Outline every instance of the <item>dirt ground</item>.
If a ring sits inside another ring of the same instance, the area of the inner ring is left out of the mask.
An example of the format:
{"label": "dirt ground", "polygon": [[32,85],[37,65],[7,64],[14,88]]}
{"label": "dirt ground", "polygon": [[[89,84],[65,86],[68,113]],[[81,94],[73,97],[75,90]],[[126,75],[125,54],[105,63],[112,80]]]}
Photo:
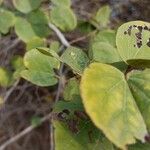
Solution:
{"label": "dirt ground", "polygon": [[[13,91],[9,96],[10,88],[8,89],[0,87],[0,96],[5,98],[9,95],[4,105],[0,106],[0,144],[4,143],[4,142],[18,133],[30,125],[33,116],[44,116],[51,112],[52,108],[53,100],[57,92],[57,85],[50,88],[41,88],[21,79],[18,84],[14,87]],[[88,20],[91,15],[100,7],[106,4],[110,5],[112,9],[111,20],[111,24],[112,28],[117,26],[123,22],[131,20],[139,20],[150,21],[150,0],[72,0],[72,7],[76,13],[78,17],[83,19]],[[51,150],[51,140],[50,138],[52,134],[50,128],[51,125],[49,121],[47,121],[37,128],[16,142],[6,148],[8,150]],[[12,28],[10,33],[4,36],[0,37],[0,65],[7,68],[11,70],[12,69],[9,64],[12,57],[14,54],[24,55],[25,51],[25,45],[22,41],[18,40]],[[66,36],[69,42],[70,41],[77,38],[83,35],[77,31],[75,32],[67,33]],[[89,44],[87,39],[75,44],[81,47]],[[11,0],[4,0],[6,6],[10,8],[12,7]]]}

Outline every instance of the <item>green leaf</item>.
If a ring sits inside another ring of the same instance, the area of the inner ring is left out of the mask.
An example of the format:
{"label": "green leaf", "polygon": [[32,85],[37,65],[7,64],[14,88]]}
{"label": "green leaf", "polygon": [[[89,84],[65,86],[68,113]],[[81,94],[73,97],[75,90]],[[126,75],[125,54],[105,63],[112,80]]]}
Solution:
{"label": "green leaf", "polygon": [[57,41],[52,41],[50,44],[50,50],[52,50],[56,52],[57,54],[59,52],[60,48],[60,43]]}
{"label": "green leaf", "polygon": [[41,125],[42,121],[41,123],[41,118],[37,116],[33,116],[31,120],[31,125],[35,127],[39,127],[37,126]]}
{"label": "green leaf", "polygon": [[[134,21],[123,24],[121,27],[120,26],[117,32],[116,41],[118,51],[123,60],[127,63],[130,64],[130,62],[129,60],[135,60],[135,64],[138,63],[138,59],[142,60],[150,60],[150,24],[146,22],[140,21]],[[149,63],[150,65],[150,61],[146,63]],[[132,64],[134,64],[133,61],[132,62]],[[141,62],[142,64],[142,61]]]}
{"label": "green leaf", "polygon": [[65,6],[70,7],[71,5],[71,1],[69,0],[51,0],[54,5],[59,6]]}
{"label": "green leaf", "polygon": [[103,30],[99,32],[94,36],[94,39],[92,39],[92,43],[99,42],[104,42],[109,44],[113,46],[114,47],[116,47],[116,32],[113,30]]}
{"label": "green leaf", "polygon": [[46,15],[43,11],[39,10],[35,10],[37,11],[34,11],[29,14],[28,13],[27,19],[28,21],[31,25],[33,30],[36,34],[37,36],[42,37],[46,37],[50,34],[50,30],[48,26],[48,16],[46,16]]}
{"label": "green leaf", "polygon": [[23,58],[21,56],[17,56],[17,55],[13,57],[11,61],[11,64],[14,70],[13,74],[13,78],[16,79],[20,78],[20,75],[21,71],[25,69],[23,61]]}
{"label": "green leaf", "polygon": [[25,42],[29,42],[32,38],[33,39],[37,38],[37,36],[34,31],[31,25],[27,20],[20,17],[18,17],[15,24],[15,31],[19,38]]}
{"label": "green leaf", "polygon": [[[54,131],[55,143],[55,149],[58,150],[67,150],[65,149],[74,150],[92,150],[90,149],[99,150],[113,150],[113,146],[102,134],[91,122],[88,118],[83,116],[83,119],[82,116],[83,114],[79,116],[76,116],[78,111],[78,113],[82,113],[82,105],[81,100],[80,103],[75,103],[78,102],[80,101],[74,101],[67,102],[63,101],[59,101],[56,107],[58,108],[56,109],[55,107],[55,112],[58,112],[58,116],[63,115],[65,117],[65,121],[53,120],[53,124],[55,129]],[[64,145],[65,143],[65,147]]]}
{"label": "green leaf", "polygon": [[103,63],[113,63],[121,61],[121,59],[116,48],[115,48],[111,45],[107,43],[103,42],[95,42],[92,46],[92,52],[93,58],[91,58],[95,61]]}
{"label": "green leaf", "polygon": [[149,132],[150,130],[150,115],[149,117],[150,113],[150,70],[148,69],[144,71],[134,71],[130,73],[129,72],[128,78],[128,82],[131,89],[134,97],[141,112],[147,125]]}
{"label": "green leaf", "polygon": [[63,110],[68,110],[69,111],[71,116],[75,113],[73,112],[77,110],[79,111],[83,111],[83,107],[82,102],[80,97],[75,97],[77,98],[72,101],[67,101],[61,100],[57,102],[54,106],[53,112],[58,113],[65,111]]}
{"label": "green leaf", "polygon": [[37,9],[40,5],[42,1],[43,0],[13,0],[13,3],[16,9],[23,13],[28,13],[32,11],[33,10]]}
{"label": "green leaf", "polygon": [[74,13],[70,8],[64,6],[60,6],[58,7],[53,7],[51,13],[51,19],[52,23],[53,23],[63,31],[69,31],[75,29],[75,28],[77,25],[77,19]]}
{"label": "green leaf", "polygon": [[92,32],[93,31],[93,27],[89,22],[85,21],[80,21],[79,20],[78,25],[77,27],[79,31],[85,34],[86,32],[86,34]]}
{"label": "green leaf", "polygon": [[144,141],[144,138],[147,133],[146,127],[144,121],[131,93],[126,81],[124,77],[124,74],[117,69],[109,65],[98,63],[92,63],[84,72],[81,81],[81,94],[83,99],[83,103],[86,110],[91,119],[97,127],[103,131],[106,136],[111,141],[120,148],[125,149],[127,144],[132,144],[136,142],[135,138]]}
{"label": "green leaf", "polygon": [[97,11],[97,12],[96,16],[94,18],[97,23],[102,27],[107,27],[107,26],[109,22],[110,15],[111,11],[110,7],[107,5],[102,7]]}
{"label": "green leaf", "polygon": [[0,8],[0,32],[4,34],[8,33],[9,29],[9,28],[13,26],[15,22],[15,17],[13,13],[7,10]]}
{"label": "green leaf", "polygon": [[79,84],[76,78],[71,78],[68,82],[64,90],[64,98],[66,101],[70,101],[74,99],[74,97],[80,95],[79,92]]}
{"label": "green leaf", "polygon": [[10,72],[5,69],[1,67],[0,68],[0,86],[6,87],[10,86],[11,82],[11,78],[12,80],[11,76],[12,77]]}
{"label": "green leaf", "polygon": [[45,40],[41,38],[37,38],[39,37],[32,39],[26,43],[26,47],[27,51],[30,50],[35,49],[33,48],[41,47],[45,46]]}
{"label": "green leaf", "polygon": [[74,47],[69,47],[69,49],[68,47],[62,55],[60,59],[62,60],[62,62],[66,63],[68,65],[76,72],[80,74],[82,73],[85,68],[85,66],[86,68],[89,62],[89,60],[87,56],[81,49]]}
{"label": "green leaf", "polygon": [[37,50],[36,49],[32,49],[34,50],[28,51],[25,55],[24,60],[24,64],[27,69],[21,72],[21,76],[27,80],[39,86],[48,86],[53,85],[57,83],[57,78],[56,80],[55,74],[53,70],[54,68],[58,68],[59,66],[59,62],[54,58],[43,54]]}
{"label": "green leaf", "polygon": [[129,148],[129,150],[149,150],[150,148],[150,144],[148,143],[138,143],[134,145],[131,145]]}

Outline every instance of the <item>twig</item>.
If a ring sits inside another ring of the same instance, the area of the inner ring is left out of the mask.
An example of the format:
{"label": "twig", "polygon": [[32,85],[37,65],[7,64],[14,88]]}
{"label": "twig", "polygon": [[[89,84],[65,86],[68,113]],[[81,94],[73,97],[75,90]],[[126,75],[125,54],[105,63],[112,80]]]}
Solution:
{"label": "twig", "polygon": [[48,24],[51,29],[55,32],[60,40],[64,46],[68,47],[71,45],[69,43],[61,32],[56,26],[51,23]]}
{"label": "twig", "polygon": [[19,39],[15,39],[12,44],[5,49],[6,53],[7,52],[19,44],[21,40]]}
{"label": "twig", "polygon": [[[15,142],[24,136],[29,133],[34,129],[39,126],[34,126],[32,125],[28,127],[22,131],[18,134],[8,140],[3,144],[0,146],[0,150],[4,150],[6,147]],[[49,113],[49,114],[42,118],[41,120],[41,124],[52,117],[52,113]]]}
{"label": "twig", "polygon": [[70,42],[70,44],[72,44],[76,43],[80,41],[82,41],[86,39],[91,36],[97,32],[97,30],[95,30],[91,32],[86,35],[75,39]]}
{"label": "twig", "polygon": [[13,85],[6,93],[5,97],[4,97],[3,101],[6,102],[9,97],[15,89],[19,83],[20,80],[18,79]]}
{"label": "twig", "polygon": [[[34,126],[32,125],[28,127],[22,131],[18,134],[8,140],[3,144],[0,146],[0,150],[4,150],[6,147],[15,142],[24,136],[29,133],[38,126]],[[49,23],[49,27],[55,32],[60,40],[64,46],[68,47],[70,46],[69,42],[65,39],[64,35],[60,32],[58,28],[53,25],[54,24]],[[57,93],[55,98],[55,102],[57,102],[59,100],[60,94],[62,92],[60,92],[62,84],[62,78],[61,78],[63,75],[63,71],[64,65],[62,62],[59,72],[59,77],[60,75],[59,81]],[[11,88],[7,94],[4,99],[7,100],[10,95],[13,91],[19,82],[19,80],[17,84],[17,81],[12,88]],[[52,150],[54,149],[54,143],[53,144],[52,142],[54,142],[53,134],[53,126],[52,125],[50,130],[51,132],[51,149]],[[52,118],[52,114],[50,111],[50,113],[41,119],[41,123],[42,123],[51,118]]]}

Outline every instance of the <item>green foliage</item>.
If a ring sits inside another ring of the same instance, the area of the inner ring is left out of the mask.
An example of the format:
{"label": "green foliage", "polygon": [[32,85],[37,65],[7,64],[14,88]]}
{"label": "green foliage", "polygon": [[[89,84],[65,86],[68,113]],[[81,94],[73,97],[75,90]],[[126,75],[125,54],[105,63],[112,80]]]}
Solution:
{"label": "green foliage", "polygon": [[118,53],[116,48],[115,48],[111,45],[105,42],[97,42],[92,45],[92,50],[93,60],[98,62],[105,63],[113,63],[121,61],[121,59]]}
{"label": "green foliage", "polygon": [[150,71],[148,68],[147,70],[141,71],[135,71],[131,72],[128,76],[128,82],[132,91],[134,97],[140,110],[147,125],[147,127],[149,130],[150,132],[150,116],[149,118],[150,110],[150,100],[149,102],[150,96]]}
{"label": "green foliage", "polygon": [[128,86],[123,74],[120,71],[113,67],[105,64],[97,63],[92,63],[84,72],[81,82],[81,93],[86,111],[96,126],[103,131],[108,138],[115,144],[120,148],[125,149],[126,145],[135,143],[135,138],[140,139],[138,140],[144,141],[144,138],[147,133],[146,127],[144,121],[140,112],[136,104]]}
{"label": "green foliage", "polygon": [[26,50],[30,50],[38,47],[44,47],[45,45],[45,40],[41,38],[37,37],[32,39],[26,43]]}
{"label": "green foliage", "polygon": [[16,9],[23,13],[28,13],[32,11],[33,10],[37,9],[40,5],[42,1],[43,0],[13,0],[13,3]]}
{"label": "green foliage", "polygon": [[72,10],[68,7],[64,6],[55,6],[57,7],[53,7],[51,13],[51,19],[52,23],[53,23],[63,31],[69,31],[75,29],[75,28],[77,25],[77,19],[75,15]]}
{"label": "green foliage", "polygon": [[31,120],[31,122],[32,126],[36,127],[40,125],[41,125],[41,118],[37,116],[33,116]]}
{"label": "green foliage", "polygon": [[68,101],[70,101],[74,99],[74,97],[78,96],[79,94],[79,84],[77,80],[78,79],[72,78],[68,81],[68,82],[64,90],[64,99]]}
{"label": "green foliage", "polygon": [[41,37],[45,37],[49,35],[50,33],[50,29],[48,27],[48,18],[44,12],[40,10],[35,10],[37,11],[34,11],[29,14],[28,15],[27,19],[31,25],[33,30],[36,34],[37,36]]}
{"label": "green foliage", "polygon": [[[63,88],[60,91],[62,100],[57,102],[53,109],[54,117],[53,124],[55,128],[54,133],[55,137],[55,150],[64,150],[68,149],[75,150],[115,150],[119,148],[133,150],[150,150],[150,145],[147,143],[139,143],[145,141],[147,134],[150,130],[150,93],[150,63],[150,23],[141,21],[134,21],[123,24],[118,28],[117,33],[109,28],[109,21],[111,10],[108,6],[101,7],[89,20],[84,20],[77,18],[71,6],[71,0],[51,0],[51,9],[45,9],[44,1],[40,0],[13,0],[14,9],[10,10],[6,7],[4,3],[0,0],[0,29],[1,37],[8,33],[11,27],[11,32],[15,31],[15,33],[25,44],[27,52],[25,54],[24,58],[20,56],[14,56],[10,63],[9,71],[0,66],[0,86],[9,87],[17,80],[21,77],[34,84],[41,86],[53,86],[54,89],[60,79]],[[55,25],[63,32],[72,31],[78,31],[86,35],[77,39],[64,33],[69,42],[75,46],[63,47],[57,39],[50,30],[49,22]],[[32,117],[31,124],[36,127],[41,124],[41,119],[37,117]],[[89,39],[89,43],[83,44],[85,39]],[[63,70],[60,66],[60,63],[65,64]],[[88,50],[84,52],[83,47]],[[83,43],[80,48],[81,40]],[[139,140],[136,144],[136,139]],[[72,43],[72,37],[74,38]]]}
{"label": "green foliage", "polygon": [[11,78],[12,76],[10,72],[5,69],[1,67],[0,68],[0,86],[6,87],[10,86],[11,82]]}
{"label": "green foliage", "polygon": [[97,12],[93,19],[93,23],[96,27],[101,28],[106,28],[109,22],[109,18],[110,18],[111,11],[110,7],[106,5],[106,6],[101,7]]}
{"label": "green foliage", "polygon": [[57,54],[59,51],[60,43],[57,41],[52,41],[50,44],[50,50],[52,50],[56,52]]}
{"label": "green foliage", "polygon": [[[108,149],[113,150],[113,146],[102,134],[98,129],[94,127],[94,126],[84,113],[83,110],[81,102],[75,101],[67,102],[61,101],[56,104],[57,109],[54,110],[55,114],[57,111],[58,115],[58,119],[53,121],[53,123],[55,130],[55,149],[58,150],[64,150],[68,149],[75,150],[85,150],[85,149],[89,150],[93,149],[97,150],[101,150]],[[64,145],[65,143],[65,147]]]}
{"label": "green foliage", "polygon": [[16,20],[15,27],[15,31],[19,38],[25,42],[29,42],[31,40],[35,38],[37,38],[37,36],[34,31],[31,24],[25,19],[24,19],[20,17],[19,16]]}
{"label": "green foliage", "polygon": [[0,32],[4,34],[8,33],[9,29],[9,28],[13,26],[15,21],[15,17],[13,13],[7,10],[0,8]]}
{"label": "green foliage", "polygon": [[13,75],[13,79],[17,79],[21,77],[20,76],[21,71],[25,69],[23,61],[23,58],[21,56],[17,56],[17,55],[13,57],[11,61],[11,64],[14,70]]}
{"label": "green foliage", "polygon": [[82,73],[85,68],[85,66],[86,68],[89,62],[89,60],[86,54],[79,48],[74,47],[70,47],[68,48],[67,48],[63,54],[60,59],[61,59],[61,61],[65,63],[69,66],[76,72],[80,74]]}
{"label": "green foliage", "polygon": [[59,62],[54,58],[43,54],[37,50],[35,49],[32,50],[28,52],[27,52],[24,58],[24,64],[27,69],[22,71],[21,74],[22,77],[31,82],[37,85],[42,86],[48,86],[53,85],[57,83],[57,79],[56,77],[53,69],[59,67]]}
{"label": "green foliage", "polygon": [[71,5],[71,1],[69,0],[51,0],[54,5],[59,6],[63,6],[61,5],[66,6],[70,7]]}

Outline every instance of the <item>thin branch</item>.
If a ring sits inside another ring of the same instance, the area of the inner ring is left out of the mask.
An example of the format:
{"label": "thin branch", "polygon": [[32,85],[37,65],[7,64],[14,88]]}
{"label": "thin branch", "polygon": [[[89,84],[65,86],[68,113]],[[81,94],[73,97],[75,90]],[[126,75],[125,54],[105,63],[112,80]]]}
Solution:
{"label": "thin branch", "polygon": [[68,47],[71,45],[69,43],[61,32],[56,26],[51,23],[47,24],[49,25],[49,29],[50,27],[57,35],[60,40],[64,46]]}
{"label": "thin branch", "polygon": [[[0,146],[0,150],[3,150],[11,144],[15,142],[24,136],[29,133],[37,127],[38,126],[34,126],[32,125],[28,127],[22,131],[18,134],[8,140]],[[68,47],[70,46],[69,42],[65,39],[64,35],[60,32],[58,28],[53,25],[54,24],[49,23],[49,27],[55,32],[60,40],[64,46]],[[62,63],[59,71],[59,75],[60,77],[58,87],[57,94],[55,98],[55,102],[59,100],[60,94],[62,92],[60,92],[62,84],[62,79],[61,77],[63,76],[63,72],[64,64]],[[12,88],[11,88],[7,94],[4,99],[7,100],[10,95],[14,90],[18,84],[19,82],[20,81],[16,81],[16,82]],[[52,118],[52,114],[50,111],[50,113],[41,119],[41,124],[47,120],[51,119]],[[51,150],[55,149],[54,148],[54,143],[53,144],[52,142],[54,142],[53,132],[53,126],[51,126],[51,146]],[[19,42],[14,42],[16,43],[20,42],[18,41]]]}
{"label": "thin branch", "polygon": [[70,42],[71,45],[80,41],[82,41],[86,39],[91,36],[97,32],[97,30],[95,30],[91,32],[86,35],[75,39]]}
{"label": "thin branch", "polygon": [[7,52],[17,46],[21,41],[20,39],[15,39],[12,44],[5,49],[6,53]]}
{"label": "thin branch", "polygon": [[18,79],[13,85],[6,93],[4,98],[3,101],[6,102],[9,97],[15,89],[19,83],[20,80]]}
{"label": "thin branch", "polygon": [[[29,133],[34,129],[39,126],[34,126],[32,125],[28,127],[22,131],[18,134],[8,140],[3,144],[0,146],[0,150],[3,150],[11,144],[15,142],[24,136]],[[52,117],[52,113],[49,113],[49,114],[42,118],[41,120],[41,124],[46,121],[50,119]]]}

